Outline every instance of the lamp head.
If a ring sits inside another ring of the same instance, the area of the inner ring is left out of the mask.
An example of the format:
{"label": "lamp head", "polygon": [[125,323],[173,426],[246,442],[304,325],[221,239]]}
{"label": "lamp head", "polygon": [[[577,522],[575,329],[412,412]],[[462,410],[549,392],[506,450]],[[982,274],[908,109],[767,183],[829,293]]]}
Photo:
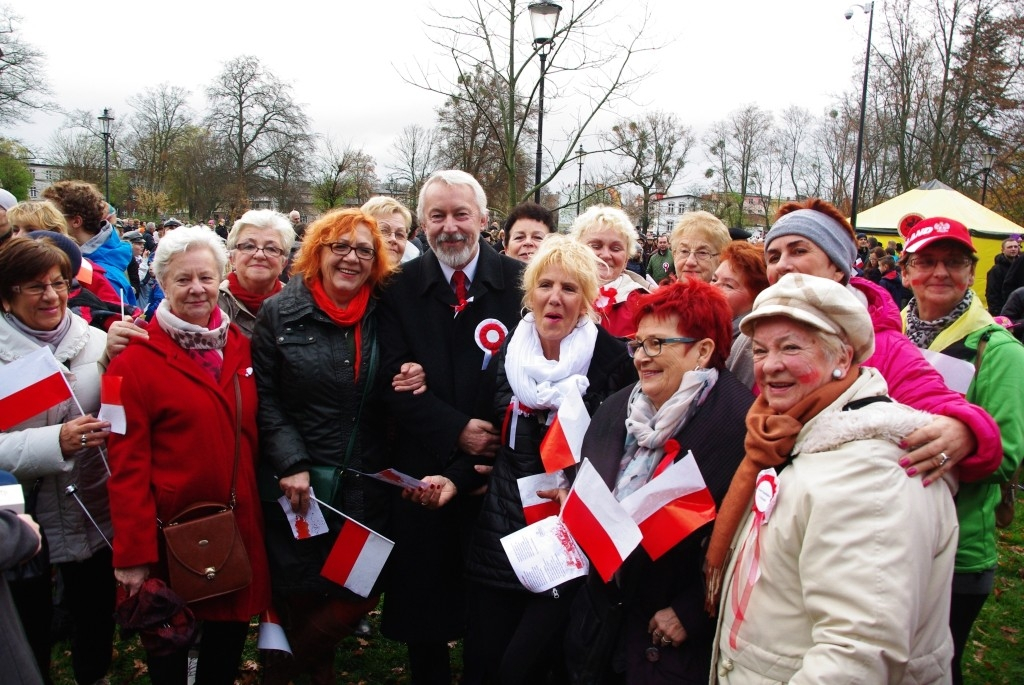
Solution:
{"label": "lamp head", "polygon": [[847,9],[844,15],[847,20],[853,19],[852,18],[854,14],[854,13],[852,9]]}

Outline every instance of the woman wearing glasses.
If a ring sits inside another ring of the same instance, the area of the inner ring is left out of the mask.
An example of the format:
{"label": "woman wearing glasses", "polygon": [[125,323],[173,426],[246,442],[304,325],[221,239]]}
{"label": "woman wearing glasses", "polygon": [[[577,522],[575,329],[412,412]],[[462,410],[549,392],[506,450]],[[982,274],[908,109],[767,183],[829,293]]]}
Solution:
{"label": "woman wearing glasses", "polygon": [[395,269],[403,261],[408,245],[408,236],[412,221],[411,213],[405,206],[393,198],[384,196],[377,196],[370,199],[361,207],[361,211],[373,217],[377,222],[378,227],[384,240],[390,265]]}
{"label": "woman wearing glasses", "polygon": [[[71,279],[82,259],[77,246],[67,237],[56,235],[35,240],[16,236],[0,248],[0,292],[4,313],[0,320],[0,365],[5,366],[49,346],[85,414],[81,415],[75,402],[69,399],[0,432],[0,469],[12,472],[26,490],[26,510],[39,522],[49,546],[49,560],[39,568],[16,570],[11,592],[41,672],[49,683],[51,643],[50,627],[53,610],[50,563],[59,565],[64,584],[65,605],[70,609],[76,630],[71,652],[75,681],[90,684],[104,677],[111,662],[115,584],[107,540],[112,537],[107,487],[107,472],[100,450],[109,435],[109,423],[94,418],[100,406],[100,361],[107,336],[66,307]],[[79,502],[66,495],[66,488],[76,484]],[[90,523],[85,508],[96,522]]]}
{"label": "woman wearing glasses", "polygon": [[310,673],[313,683],[333,683],[333,658],[336,645],[368,610],[376,606],[377,597],[363,598],[321,577],[320,572],[343,524],[341,517],[322,507],[329,533],[297,541],[278,499],[283,493],[295,513],[306,515],[312,496],[379,532],[384,499],[370,481],[351,471],[376,472],[384,433],[374,391],[378,384],[377,296],[393,267],[375,218],[357,209],[333,210],[309,225],[293,266],[293,276],[279,295],[266,301],[259,311],[252,339],[254,369],[260,396],[259,419],[262,460],[260,478],[274,601],[295,655],[267,662],[264,683],[287,683],[301,673]]}
{"label": "woman wearing glasses", "polygon": [[939,217],[921,220],[913,228],[901,260],[906,280],[914,296],[903,313],[906,334],[916,346],[969,362],[977,370],[966,392],[966,399],[986,409],[998,423],[1002,445],[1002,461],[992,479],[961,484],[955,505],[961,529],[954,570],[950,626],[954,642],[953,682],[963,683],[960,663],[970,629],[993,587],[997,555],[995,509],[1001,498],[999,483],[1006,483],[1020,466],[1024,450],[1024,401],[1020,392],[1024,382],[1024,349],[1006,329],[995,323],[972,290],[978,258],[967,228],[955,220]]}
{"label": "woman wearing glasses", "polygon": [[[691,453],[716,506],[720,504],[744,455],[745,417],[753,401],[752,393],[724,367],[731,343],[732,313],[721,290],[696,279],[683,279],[637,301],[636,338],[627,342],[640,382],[609,397],[595,413],[581,451],[591,460],[619,502],[657,479],[666,469]],[[574,603],[567,640],[568,660],[575,682],[588,682],[587,675],[599,674],[595,682],[666,683],[706,681],[710,665],[715,622],[704,612],[703,556],[712,525],[706,524],[687,534],[679,530],[673,546],[653,559],[643,546],[637,547],[607,585],[592,571]],[[622,625],[618,631],[601,629],[599,619],[609,607],[622,604]]]}
{"label": "woman wearing glasses", "polygon": [[685,275],[709,284],[719,264],[721,251],[732,241],[725,224],[715,216],[706,211],[697,211],[684,213],[670,236],[670,243],[673,254],[676,273],[680,279]]}

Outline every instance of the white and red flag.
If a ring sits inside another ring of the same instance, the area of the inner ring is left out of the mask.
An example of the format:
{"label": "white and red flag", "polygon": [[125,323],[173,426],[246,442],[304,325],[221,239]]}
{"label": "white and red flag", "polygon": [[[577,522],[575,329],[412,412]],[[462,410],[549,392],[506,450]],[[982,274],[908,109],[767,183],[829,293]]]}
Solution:
{"label": "white and red flag", "polygon": [[642,545],[652,560],[656,560],[700,527],[715,519],[716,507],[691,451],[684,458],[669,465],[646,484],[622,500],[621,504],[638,525],[643,535]]}
{"label": "white and red flag", "polygon": [[638,526],[615,498],[589,460],[583,460],[575,481],[562,509],[561,520],[579,546],[584,550],[603,580],[607,582],[628,556],[640,543],[643,536]]}
{"label": "white and red flag", "polygon": [[7,430],[63,401],[72,398],[72,392],[62,372],[62,368],[49,347],[44,345],[37,350],[1,367],[0,368],[0,430]]}
{"label": "white and red flag", "polygon": [[362,597],[369,597],[395,543],[347,516],[340,533],[321,571],[322,576],[348,589]]}
{"label": "white and red flag", "polygon": [[540,445],[540,455],[547,473],[558,471],[579,463],[583,440],[591,420],[578,389],[574,385],[565,395],[553,421]]}
{"label": "white and red flag", "polygon": [[518,488],[523,507],[525,522],[529,525],[551,516],[558,516],[560,503],[556,500],[545,499],[537,495],[538,491],[568,488],[568,482],[563,472],[559,471],[554,473],[546,473],[527,476],[517,479]]}
{"label": "white and red flag", "polygon": [[282,651],[292,654],[292,649],[276,612],[271,608],[263,611],[260,615],[260,619],[257,648],[261,650],[271,650]]}
{"label": "white and red flag", "polygon": [[110,431],[122,435],[126,434],[126,416],[121,395],[121,388],[123,377],[119,376],[103,375],[101,379],[101,405],[97,417],[100,420],[111,422]]}

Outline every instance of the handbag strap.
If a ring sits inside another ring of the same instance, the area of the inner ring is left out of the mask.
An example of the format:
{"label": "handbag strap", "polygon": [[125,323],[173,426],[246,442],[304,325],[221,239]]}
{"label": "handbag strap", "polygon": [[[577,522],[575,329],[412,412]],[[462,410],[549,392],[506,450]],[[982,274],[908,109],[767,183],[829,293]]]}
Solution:
{"label": "handbag strap", "polygon": [[233,374],[233,383],[236,403],[235,412],[235,434],[234,461],[229,502],[229,507],[233,510],[236,504],[236,482],[240,456],[241,428],[241,420],[242,402],[240,386],[237,374]]}
{"label": "handbag strap", "polygon": [[343,470],[348,468],[354,450],[361,423],[361,417],[367,398],[370,393],[375,381],[379,365],[379,347],[377,343],[375,321],[371,319],[368,323],[368,337],[371,342],[367,376],[364,385],[352,432],[349,439],[342,465]]}

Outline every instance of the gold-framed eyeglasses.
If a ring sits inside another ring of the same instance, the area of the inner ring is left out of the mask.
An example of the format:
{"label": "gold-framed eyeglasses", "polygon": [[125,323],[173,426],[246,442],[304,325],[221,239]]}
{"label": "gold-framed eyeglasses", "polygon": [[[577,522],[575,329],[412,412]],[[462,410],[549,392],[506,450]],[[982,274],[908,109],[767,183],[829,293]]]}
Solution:
{"label": "gold-framed eyeglasses", "polygon": [[626,345],[627,351],[630,357],[635,357],[636,352],[642,348],[648,357],[655,357],[661,354],[663,345],[670,344],[695,343],[699,339],[688,337],[661,338],[653,337],[649,337],[642,340],[637,339],[627,340]]}
{"label": "gold-framed eyeglasses", "polygon": [[713,253],[705,249],[701,249],[694,251],[688,249],[682,248],[676,250],[674,254],[681,259],[685,261],[692,255],[698,262],[708,262],[712,257],[716,257],[720,253]]}
{"label": "gold-framed eyeglasses", "polygon": [[70,286],[70,281],[64,279],[60,279],[49,283],[35,283],[24,285],[18,285],[12,286],[12,291],[16,293],[25,294],[34,297],[40,297],[46,292],[47,288],[52,288],[54,292],[59,294],[67,292]]}

